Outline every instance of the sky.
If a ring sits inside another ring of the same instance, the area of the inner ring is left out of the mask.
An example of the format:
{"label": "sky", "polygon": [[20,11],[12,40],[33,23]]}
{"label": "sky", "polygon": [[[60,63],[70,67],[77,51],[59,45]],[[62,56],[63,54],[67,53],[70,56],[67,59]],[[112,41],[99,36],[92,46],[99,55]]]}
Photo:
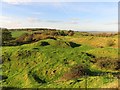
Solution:
{"label": "sky", "polygon": [[2,12],[0,15],[0,27],[9,28],[51,28],[68,30],[83,31],[117,31],[118,29],[118,2],[37,2],[29,0],[1,0],[0,4],[1,8],[0,11]]}

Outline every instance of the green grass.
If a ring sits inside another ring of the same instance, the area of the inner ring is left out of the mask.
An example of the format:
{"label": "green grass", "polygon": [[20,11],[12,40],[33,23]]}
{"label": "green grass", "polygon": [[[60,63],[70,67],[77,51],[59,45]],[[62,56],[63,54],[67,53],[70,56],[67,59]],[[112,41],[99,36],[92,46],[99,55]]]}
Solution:
{"label": "green grass", "polygon": [[87,51],[87,52],[96,56],[97,57],[105,57],[114,58],[118,58],[118,49],[114,48],[110,48],[108,47],[106,48],[95,48],[97,49]]}
{"label": "green grass", "polygon": [[[114,48],[110,47],[101,48],[97,48],[88,44],[84,43],[86,44],[83,43],[78,46],[72,47],[68,40],[68,38],[70,39],[71,37],[65,37],[65,39],[64,40],[60,39],[56,40],[48,39],[39,41],[34,43],[21,45],[22,46],[8,46],[2,47],[2,55],[4,55],[5,59],[3,60],[4,62],[2,65],[2,70],[3,70],[2,74],[8,76],[8,78],[2,81],[2,85],[5,86],[11,87],[30,88],[71,88],[85,88],[86,82],[86,77],[73,78],[73,79],[65,81],[62,81],[62,76],[67,72],[74,66],[81,64],[89,65],[89,69],[97,72],[97,70],[92,66],[94,66],[90,61],[94,58],[86,54],[87,53],[88,53],[95,56],[96,57],[102,57],[117,58],[118,52],[118,50]],[[105,85],[106,84],[113,82],[118,79],[112,77],[112,81],[110,81],[110,78],[106,78],[108,77],[108,73],[106,76],[100,76],[96,75],[90,76],[87,78],[87,82],[88,88],[99,88]],[[14,37],[17,37],[15,33],[19,33],[19,35],[23,33],[19,32],[15,32],[13,33],[12,33]],[[49,43],[49,45],[43,46],[42,47],[42,43],[45,42]]]}
{"label": "green grass", "polygon": [[11,31],[12,37],[15,38],[19,37],[20,36],[25,33],[31,33],[33,32],[23,31]]}

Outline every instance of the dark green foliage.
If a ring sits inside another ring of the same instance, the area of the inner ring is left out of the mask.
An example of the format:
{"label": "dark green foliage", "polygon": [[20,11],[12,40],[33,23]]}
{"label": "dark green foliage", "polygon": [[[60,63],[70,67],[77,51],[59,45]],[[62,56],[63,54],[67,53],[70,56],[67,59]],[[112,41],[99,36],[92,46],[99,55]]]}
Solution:
{"label": "dark green foliage", "polygon": [[116,64],[115,70],[120,70],[120,60],[117,60],[115,64]]}
{"label": "dark green foliage", "polygon": [[20,90],[20,88],[16,87],[2,87],[2,90]]}
{"label": "dark green foliage", "polygon": [[86,54],[86,55],[92,57],[90,58],[95,58],[95,56],[91,54],[87,53]]}
{"label": "dark green foliage", "polygon": [[11,61],[10,56],[8,53],[4,53],[2,56],[2,63],[9,61]]}
{"label": "dark green foliage", "polygon": [[57,33],[61,36],[66,36],[67,35],[64,31],[60,31]]}
{"label": "dark green foliage", "polygon": [[42,41],[40,44],[40,46],[45,46],[50,45],[48,42]]}
{"label": "dark green foliage", "polygon": [[46,39],[50,39],[57,40],[55,37],[46,37]]}
{"label": "dark green foliage", "polygon": [[12,38],[11,32],[7,29],[3,29],[5,30],[2,30],[2,40],[3,42],[11,40]]}
{"label": "dark green foliage", "polygon": [[0,75],[0,79],[1,77],[3,81],[4,80],[8,78],[8,76],[4,75]]}
{"label": "dark green foliage", "polygon": [[101,69],[105,68],[103,69],[112,70],[116,70],[120,69],[119,64],[119,60],[118,59],[114,59],[105,57],[100,57],[102,58],[96,58],[95,61],[96,59],[96,63]]}
{"label": "dark green foliage", "polygon": [[89,74],[90,71],[86,65],[82,64],[78,65],[76,65],[71,68],[69,72],[65,73],[62,78],[66,80],[68,80],[78,78],[83,77],[88,74]]}
{"label": "dark green foliage", "polygon": [[2,29],[2,45],[8,45],[12,42],[9,42],[13,39],[11,33],[8,29],[4,29],[3,31]]}
{"label": "dark green foliage", "polygon": [[70,46],[73,48],[81,46],[80,44],[77,44],[73,42],[69,42]]}
{"label": "dark green foliage", "polygon": [[31,75],[33,76],[34,80],[38,82],[39,83],[46,83],[46,81],[41,79],[35,74]]}
{"label": "dark green foliage", "polygon": [[73,36],[74,35],[74,31],[70,30],[69,29],[68,34],[69,36]]}
{"label": "dark green foliage", "polygon": [[89,67],[83,64],[79,64],[81,65],[77,65],[71,68],[71,72],[77,75],[82,76],[86,75],[91,71],[88,69]]}
{"label": "dark green foliage", "polygon": [[23,35],[17,38],[15,42],[19,45],[26,44],[34,42],[45,39],[51,39],[56,40],[56,38],[51,36],[38,33],[31,34],[25,33]]}
{"label": "dark green foliage", "polygon": [[16,55],[16,59],[20,59],[27,58],[31,56],[31,53],[34,53],[28,50],[21,50],[19,51],[15,51],[17,52]]}

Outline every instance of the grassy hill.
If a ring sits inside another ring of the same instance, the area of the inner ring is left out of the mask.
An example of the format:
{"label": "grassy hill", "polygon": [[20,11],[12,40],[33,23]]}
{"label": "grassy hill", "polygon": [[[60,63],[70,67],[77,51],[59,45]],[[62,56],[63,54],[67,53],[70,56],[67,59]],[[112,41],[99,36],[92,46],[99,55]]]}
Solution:
{"label": "grassy hill", "polygon": [[[14,46],[4,46],[0,49],[2,49],[2,63],[0,67],[2,70],[0,74],[1,74],[2,78],[1,82],[3,87],[27,88],[87,88],[100,88],[104,87],[109,88],[117,88],[118,86],[118,80],[117,76],[119,73],[119,69],[120,69],[119,65],[118,54],[118,37],[116,36],[106,37],[88,36],[76,35],[76,34],[72,36],[55,36],[56,40],[54,39],[47,39],[39,40],[36,42],[34,42],[26,44]],[[108,43],[108,42],[112,42],[112,45]],[[14,37],[16,37],[15,33],[14,32]],[[19,32],[22,33],[24,32]]]}

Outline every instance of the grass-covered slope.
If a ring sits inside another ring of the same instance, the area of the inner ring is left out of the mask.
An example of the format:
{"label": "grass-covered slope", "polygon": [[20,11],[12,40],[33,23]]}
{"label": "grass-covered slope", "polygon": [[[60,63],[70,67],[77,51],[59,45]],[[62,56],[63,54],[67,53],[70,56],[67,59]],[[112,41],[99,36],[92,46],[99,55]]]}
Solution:
{"label": "grass-covered slope", "polygon": [[[118,55],[118,50],[115,48],[106,47],[104,48],[97,48],[90,45],[79,43],[79,44],[74,42],[70,40],[64,39],[65,40],[59,39],[55,40],[51,39],[44,39],[46,40],[41,40],[37,42],[29,44],[25,44],[20,46],[8,46],[2,47],[2,60],[3,64],[1,64],[3,80],[1,82],[4,87],[8,87],[29,88],[78,88],[85,88],[87,84],[87,88],[96,88],[105,87],[106,84],[109,88],[110,83],[114,83],[113,87],[111,88],[116,88],[118,84],[117,82],[117,78],[113,75],[119,71],[114,69],[109,69],[105,67],[100,67],[101,63],[100,65],[96,60],[104,56],[105,57],[109,57],[109,60],[114,61],[112,60],[117,60],[114,58],[118,58],[117,53]],[[114,68],[114,64],[112,62],[113,66]],[[87,74],[87,76],[84,75]],[[107,74],[105,73],[108,72]],[[86,82],[87,79],[87,83]]]}

